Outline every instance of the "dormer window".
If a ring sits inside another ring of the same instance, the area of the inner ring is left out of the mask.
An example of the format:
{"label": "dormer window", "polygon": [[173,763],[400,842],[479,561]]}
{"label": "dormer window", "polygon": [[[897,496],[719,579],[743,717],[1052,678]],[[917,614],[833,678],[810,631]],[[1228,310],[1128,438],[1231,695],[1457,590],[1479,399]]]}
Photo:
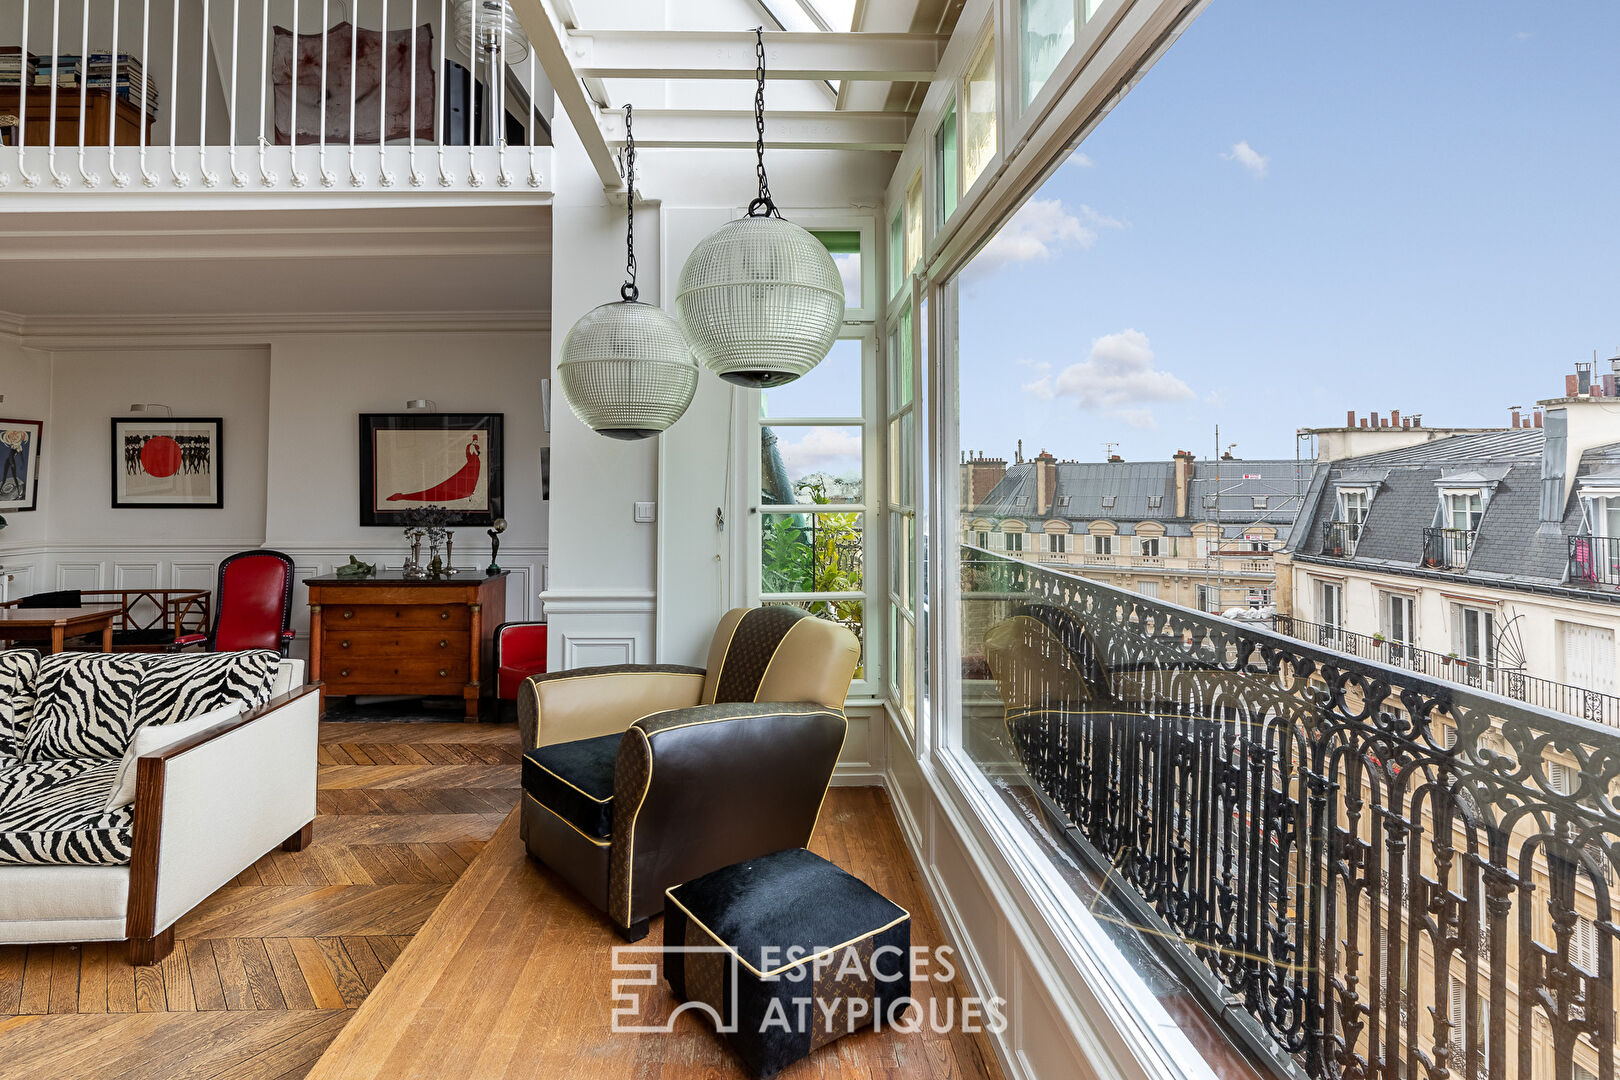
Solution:
{"label": "dormer window", "polygon": [[1442,528],[1470,532],[1477,530],[1483,511],[1483,495],[1481,489],[1443,489],[1441,496]]}
{"label": "dormer window", "polygon": [[1267,508],[1268,504],[1268,496],[1253,496],[1251,500],[1253,509],[1258,510],[1263,510]]}
{"label": "dormer window", "polygon": [[1364,523],[1367,516],[1370,500],[1368,488],[1339,488],[1338,493],[1338,520],[1357,527]]}
{"label": "dormer window", "polygon": [[1066,494],[1057,496],[1056,501],[1057,508],[1062,509],[1066,509],[1070,506],[1071,496]]}
{"label": "dormer window", "polygon": [[1208,494],[1202,497],[1202,506],[1206,509],[1215,509],[1218,505],[1218,495]]}
{"label": "dormer window", "polygon": [[1117,496],[1109,494],[1101,496],[1101,505],[1103,509],[1115,509],[1117,502]]}
{"label": "dormer window", "polygon": [[1149,510],[1160,510],[1163,506],[1164,497],[1160,495],[1147,496],[1147,506]]}

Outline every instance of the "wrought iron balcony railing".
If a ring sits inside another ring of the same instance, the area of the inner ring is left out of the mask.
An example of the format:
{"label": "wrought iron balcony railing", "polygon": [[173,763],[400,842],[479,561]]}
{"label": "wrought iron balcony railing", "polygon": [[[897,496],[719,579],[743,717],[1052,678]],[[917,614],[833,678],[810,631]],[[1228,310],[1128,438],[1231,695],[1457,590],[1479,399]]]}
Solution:
{"label": "wrought iron balcony railing", "polygon": [[1030,796],[1072,851],[1127,887],[1118,898],[1149,937],[1171,942],[1166,954],[1252,1046],[1318,1080],[1527,1080],[1591,1075],[1614,1080],[1616,926],[1612,891],[1620,834],[1620,732],[1486,692],[978,550],[963,550],[963,671],[991,675],[1005,711],[999,734],[1021,765]]}
{"label": "wrought iron balcony railing", "polygon": [[1596,723],[1620,727],[1620,696],[1582,688],[1529,674],[1523,670],[1450,655],[1383,638],[1280,615],[1275,618],[1278,631],[1300,640],[1443,680],[1469,686]]}
{"label": "wrought iron balcony railing", "polygon": [[1361,534],[1362,526],[1360,522],[1335,521],[1327,524],[1324,528],[1321,554],[1329,557],[1346,558],[1353,557]]}
{"label": "wrought iron balcony railing", "polygon": [[1428,568],[1451,569],[1466,569],[1477,535],[1477,529],[1425,528],[1424,533],[1424,548],[1423,565]]}
{"label": "wrought iron balcony railing", "polygon": [[1602,589],[1620,589],[1620,538],[1580,535],[1569,539],[1569,580],[1571,584]]}

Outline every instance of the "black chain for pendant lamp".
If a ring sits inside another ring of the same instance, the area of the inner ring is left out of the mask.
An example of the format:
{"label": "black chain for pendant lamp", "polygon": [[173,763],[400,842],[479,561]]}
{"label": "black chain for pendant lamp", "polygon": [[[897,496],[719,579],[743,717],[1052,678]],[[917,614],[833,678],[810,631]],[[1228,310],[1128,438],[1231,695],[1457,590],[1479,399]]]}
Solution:
{"label": "black chain for pendant lamp", "polygon": [[635,162],[636,151],[632,127],[632,105],[627,103],[624,107],[626,130],[626,144],[623,157],[627,188],[627,281],[621,288],[621,298],[627,302],[636,302],[639,298],[639,291],[636,283],[637,267],[634,244]]}
{"label": "black chain for pendant lamp", "polygon": [[766,61],[763,39],[763,27],[756,28],[756,86],[755,105],[758,196],[749,204],[747,216],[780,216],[771,196],[764,160],[765,143],[764,132]]}

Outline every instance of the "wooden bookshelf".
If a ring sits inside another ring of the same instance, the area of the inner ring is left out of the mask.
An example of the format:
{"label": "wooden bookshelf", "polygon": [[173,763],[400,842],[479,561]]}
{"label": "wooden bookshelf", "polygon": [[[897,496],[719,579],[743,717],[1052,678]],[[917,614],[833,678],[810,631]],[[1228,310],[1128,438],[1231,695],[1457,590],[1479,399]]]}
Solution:
{"label": "wooden bookshelf", "polygon": [[[84,94],[85,120],[83,146],[108,146],[109,110],[116,105],[115,138],[118,146],[134,146],[140,143],[141,110],[134,103],[122,98],[114,99],[107,89],[90,89]],[[0,87],[0,113],[22,116],[25,141],[27,146],[43,146],[51,143],[50,88],[34,86],[27,89],[27,115],[23,117],[18,87]],[[75,147],[79,146],[80,92],[78,88],[58,87],[55,114],[55,145],[59,147]],[[152,144],[151,130],[156,117],[148,115],[145,119],[147,126],[147,143]]]}

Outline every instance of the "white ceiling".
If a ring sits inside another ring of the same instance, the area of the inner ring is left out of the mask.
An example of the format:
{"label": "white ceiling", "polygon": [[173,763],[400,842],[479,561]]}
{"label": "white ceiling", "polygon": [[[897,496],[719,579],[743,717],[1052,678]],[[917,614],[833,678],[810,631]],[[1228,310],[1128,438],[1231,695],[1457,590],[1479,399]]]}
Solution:
{"label": "white ceiling", "polygon": [[267,317],[348,314],[468,315],[478,313],[548,316],[550,299],[551,211],[548,205],[476,206],[337,210],[0,213],[0,312],[23,318],[198,315]]}

